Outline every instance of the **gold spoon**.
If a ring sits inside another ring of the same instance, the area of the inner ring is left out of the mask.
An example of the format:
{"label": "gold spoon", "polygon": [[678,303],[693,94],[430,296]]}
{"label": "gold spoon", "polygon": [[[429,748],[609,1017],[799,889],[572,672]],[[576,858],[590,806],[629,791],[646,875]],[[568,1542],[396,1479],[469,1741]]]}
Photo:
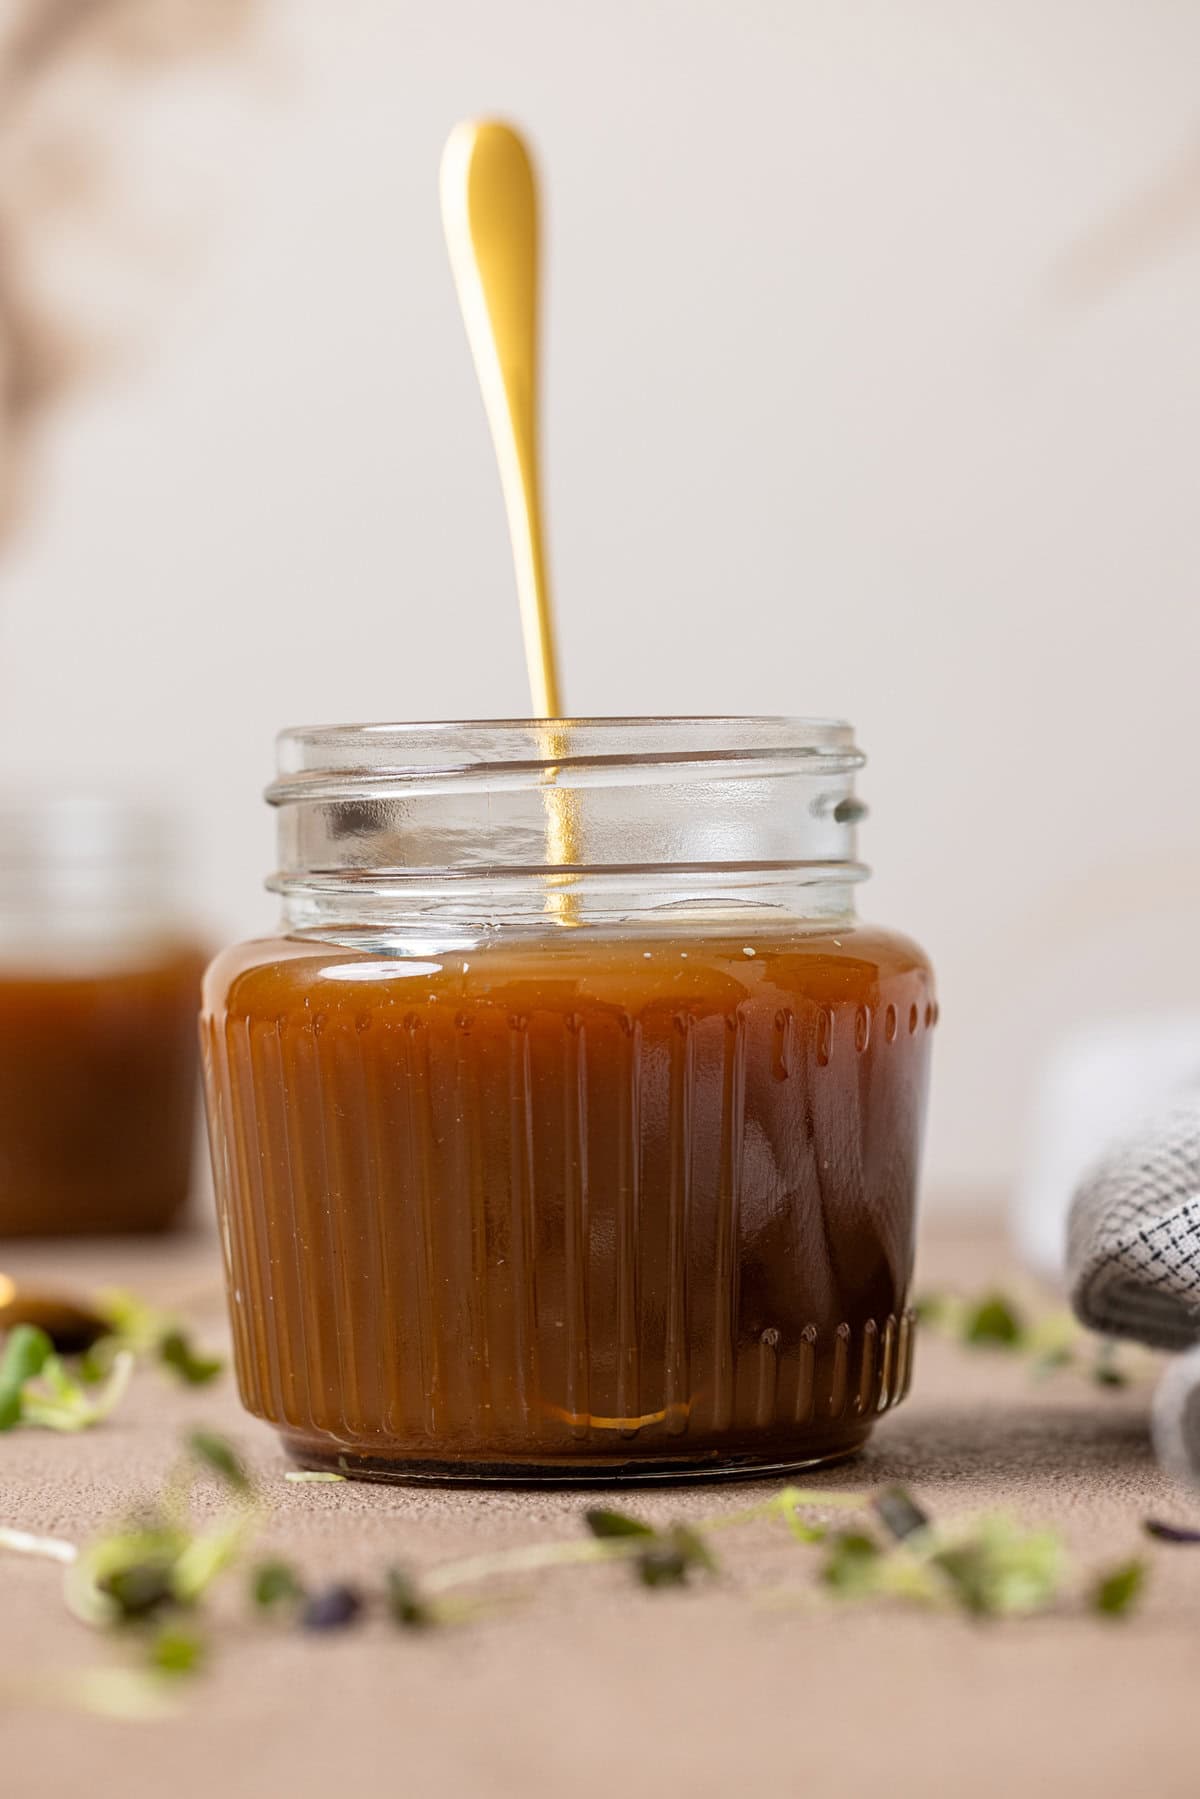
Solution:
{"label": "gold spoon", "polygon": [[441,208],[450,261],[497,456],[514,559],[533,717],[558,718],[561,712],[550,594],[542,531],[537,441],[538,194],[531,158],[522,138],[505,123],[483,120],[459,123],[446,142],[441,169]]}
{"label": "gold spoon", "polygon": [[111,1325],[91,1307],[63,1293],[20,1284],[7,1274],[0,1273],[0,1335],[24,1324],[35,1326],[46,1332],[59,1353],[81,1353],[112,1329]]}

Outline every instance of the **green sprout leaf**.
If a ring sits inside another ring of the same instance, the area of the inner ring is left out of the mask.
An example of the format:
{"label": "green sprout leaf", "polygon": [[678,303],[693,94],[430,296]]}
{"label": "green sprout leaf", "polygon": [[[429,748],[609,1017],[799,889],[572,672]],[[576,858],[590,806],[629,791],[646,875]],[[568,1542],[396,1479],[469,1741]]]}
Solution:
{"label": "green sprout leaf", "polygon": [[663,1532],[650,1532],[651,1541],[637,1556],[634,1563],[636,1578],[645,1586],[655,1588],[685,1584],[693,1571],[715,1572],[717,1566],[715,1558],[700,1534],[687,1526],[676,1525]]}
{"label": "green sprout leaf", "polygon": [[1098,1386],[1114,1389],[1128,1385],[1132,1376],[1124,1362],[1118,1359],[1130,1346],[1118,1346],[1113,1340],[1097,1339],[1084,1329],[1068,1308],[1057,1307],[1031,1314],[1004,1291],[994,1290],[973,1301],[943,1294],[930,1294],[917,1299],[913,1306],[919,1321],[945,1337],[971,1347],[1011,1352],[1027,1357],[1031,1379],[1040,1381],[1065,1368],[1076,1367]]}
{"label": "green sprout leaf", "polygon": [[177,1625],[168,1625],[160,1629],[151,1642],[148,1659],[151,1668],[160,1673],[174,1677],[190,1675],[199,1671],[206,1657],[206,1649],[203,1639],[194,1632]]}
{"label": "green sprout leaf", "polygon": [[3,1357],[0,1361],[0,1389],[18,1388],[41,1373],[46,1364],[54,1355],[53,1345],[47,1333],[36,1326],[26,1324],[15,1327],[7,1336]]}
{"label": "green sprout leaf", "polygon": [[143,1620],[174,1604],[175,1598],[172,1582],[175,1558],[168,1553],[158,1557],[134,1561],[115,1568],[97,1583],[100,1592],[113,1603],[122,1620],[130,1622]]}
{"label": "green sprout leaf", "polygon": [[120,1339],[124,1345],[138,1354],[149,1354],[154,1350],[161,1335],[169,1322],[162,1313],[126,1290],[108,1289],[97,1297],[97,1310],[108,1326],[111,1335]]}
{"label": "green sprout leaf", "polygon": [[222,1372],[225,1365],[223,1358],[203,1355],[194,1348],[188,1334],[177,1318],[150,1305],[125,1290],[109,1290],[100,1296],[98,1308],[109,1327],[110,1335],[96,1346],[88,1360],[89,1371],[103,1366],[105,1357],[120,1349],[130,1350],[139,1359],[156,1361],[183,1382],[190,1385],[205,1385]]}
{"label": "green sprout leaf", "polygon": [[252,1517],[244,1514],[191,1537],[181,1550],[175,1563],[172,1580],[175,1597],[182,1604],[193,1604],[206,1590],[221,1572],[235,1560],[252,1529]]}
{"label": "green sprout leaf", "polygon": [[222,1372],[225,1363],[221,1357],[200,1355],[192,1346],[186,1333],[181,1328],[173,1328],[164,1333],[158,1345],[158,1356],[161,1363],[172,1371],[186,1384],[196,1386],[208,1384]]}
{"label": "green sprout leaf", "polygon": [[654,1528],[631,1516],[614,1509],[602,1508],[589,1508],[585,1513],[585,1522],[592,1535],[598,1539],[605,1540],[634,1537],[652,1539],[659,1535]]}
{"label": "green sprout leaf", "polygon": [[1004,1616],[1038,1611],[1050,1603],[1060,1589],[1066,1564],[1059,1534],[1049,1529],[1027,1530],[1003,1516],[982,1520],[966,1533],[936,1550],[930,1561],[949,1582],[959,1605],[974,1616]]}
{"label": "green sprout leaf", "polygon": [[152,1524],[109,1532],[86,1546],[67,1570],[65,1593],[69,1609],[84,1622],[100,1627],[144,1621],[176,1602],[173,1581],[174,1566],[187,1539],[185,1534],[162,1524]]}
{"label": "green sprout leaf", "polygon": [[251,1572],[251,1593],[254,1604],[261,1610],[268,1611],[299,1603],[306,1595],[304,1586],[292,1565],[280,1559],[271,1559],[258,1564]]}
{"label": "green sprout leaf", "polygon": [[935,1329],[947,1324],[957,1307],[957,1303],[951,1295],[935,1292],[929,1292],[915,1297],[912,1308],[918,1323]]}
{"label": "green sprout leaf", "polygon": [[1099,1341],[1091,1372],[1093,1381],[1098,1385],[1116,1388],[1128,1385],[1128,1375],[1118,1362],[1119,1346],[1114,1339],[1106,1338]]}
{"label": "green sprout leaf", "polygon": [[387,1571],[386,1584],[388,1614],[396,1625],[405,1629],[422,1629],[438,1623],[436,1612],[427,1600],[423,1598],[416,1582],[406,1571],[393,1566]]}
{"label": "green sprout leaf", "polygon": [[1015,1348],[1021,1345],[1025,1336],[1025,1325],[1019,1310],[1014,1303],[998,1291],[987,1295],[970,1309],[963,1326],[963,1340],[970,1345]]}
{"label": "green sprout leaf", "polygon": [[195,1430],[187,1437],[187,1444],[191,1454],[237,1493],[248,1494],[252,1487],[251,1479],[236,1451],[227,1440],[214,1433],[204,1430]]}
{"label": "green sprout leaf", "polygon": [[840,1595],[858,1597],[877,1588],[885,1556],[879,1545],[872,1537],[861,1531],[838,1532],[830,1541],[830,1547],[821,1570],[821,1581]]}
{"label": "green sprout leaf", "polygon": [[133,1357],[127,1352],[121,1352],[115,1358],[106,1383],[96,1396],[69,1373],[60,1359],[52,1353],[43,1363],[40,1375],[26,1382],[20,1392],[20,1422],[33,1426],[72,1434],[91,1428],[111,1415],[125,1394],[133,1371]]}
{"label": "green sprout leaf", "polygon": [[1124,1617],[1133,1609],[1141,1595],[1148,1573],[1147,1565],[1142,1559],[1133,1559],[1104,1573],[1095,1584],[1091,1593],[1091,1607],[1099,1615],[1110,1618]]}
{"label": "green sprout leaf", "polygon": [[0,1360],[0,1431],[10,1430],[24,1419],[24,1390],[27,1383],[39,1376],[53,1356],[53,1346],[48,1334],[36,1326],[21,1324],[7,1334],[3,1356]]}

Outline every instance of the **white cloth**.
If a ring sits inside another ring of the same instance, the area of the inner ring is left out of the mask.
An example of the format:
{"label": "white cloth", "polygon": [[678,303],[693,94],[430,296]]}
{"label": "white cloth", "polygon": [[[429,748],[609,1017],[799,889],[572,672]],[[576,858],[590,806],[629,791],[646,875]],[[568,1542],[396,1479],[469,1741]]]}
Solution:
{"label": "white cloth", "polygon": [[1178,1478],[1196,1484],[1200,1479],[1200,1346],[1172,1361],[1162,1379],[1155,1396],[1152,1421],[1155,1449],[1161,1464]]}

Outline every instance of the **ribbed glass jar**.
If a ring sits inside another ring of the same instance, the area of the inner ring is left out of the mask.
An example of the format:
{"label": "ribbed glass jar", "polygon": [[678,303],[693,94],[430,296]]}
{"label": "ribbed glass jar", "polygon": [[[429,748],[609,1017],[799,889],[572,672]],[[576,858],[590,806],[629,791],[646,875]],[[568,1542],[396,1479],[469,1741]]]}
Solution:
{"label": "ribbed glass jar", "polygon": [[279,808],[283,934],[225,952],[206,975],[202,1032],[211,1140],[241,1390],[247,1407],[276,1425],[299,1462],[374,1477],[511,1481],[673,1477],[799,1467],[850,1454],[909,1385],[913,1341],[908,1289],[934,985],[925,956],[905,938],[859,925],[853,911],[857,749],[846,725],[781,719],[675,719],[338,728],[285,733],[271,801]]}

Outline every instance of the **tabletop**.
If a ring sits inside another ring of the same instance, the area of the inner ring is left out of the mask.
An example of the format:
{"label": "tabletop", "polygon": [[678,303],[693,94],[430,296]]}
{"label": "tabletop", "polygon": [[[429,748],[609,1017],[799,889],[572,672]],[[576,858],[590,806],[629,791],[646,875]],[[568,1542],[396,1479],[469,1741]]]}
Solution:
{"label": "tabletop", "polygon": [[[911,1396],[856,1461],[804,1480],[825,1494],[864,1492],[900,1480],[938,1520],[984,1509],[1059,1530],[1080,1573],[1145,1556],[1150,1576],[1137,1610],[1117,1620],[1095,1616],[1072,1594],[1038,1617],[982,1621],[890,1600],[822,1598],[812,1548],[770,1518],[719,1534],[719,1571],[669,1589],[638,1586],[628,1565],[556,1567],[484,1584],[495,1602],[465,1623],[402,1632],[381,1613],[346,1631],[315,1634],[255,1617],[235,1570],[214,1589],[204,1671],[171,1684],[163,1714],[129,1719],[100,1715],[73,1696],[75,1674],[134,1662],[140,1650],[77,1622],[63,1605],[61,1568],[29,1556],[0,1555],[0,1791],[29,1799],[73,1794],[326,1796],[345,1783],[427,1795],[853,1793],[1010,1795],[1012,1791],[1195,1794],[1189,1719],[1200,1675],[1200,1550],[1149,1542],[1141,1529],[1147,1515],[1200,1519],[1200,1507],[1156,1468],[1146,1427],[1153,1368],[1123,1388],[1100,1387],[1080,1368],[1035,1380],[1027,1357],[975,1349],[926,1332]],[[263,1546],[292,1560],[308,1582],[378,1586],[390,1564],[421,1573],[453,1558],[551,1541],[579,1542],[593,1494],[289,1482],[271,1431],[241,1412],[230,1373],[205,1388],[180,1388],[146,1367],[109,1421],[78,1437],[20,1428],[0,1438],[0,1524],[80,1542],[155,1499],[189,1430],[206,1426],[233,1439],[261,1485]],[[186,1315],[204,1344],[221,1345],[225,1331],[216,1237],[202,1230],[172,1241],[9,1245],[8,1271],[88,1288],[119,1283]],[[917,1286],[973,1293],[1011,1277],[1001,1236],[989,1227],[943,1222],[926,1231]],[[627,1491],[606,1499],[652,1523],[704,1521],[770,1497],[768,1482]],[[225,1503],[214,1479],[202,1480],[198,1504],[213,1511]]]}

